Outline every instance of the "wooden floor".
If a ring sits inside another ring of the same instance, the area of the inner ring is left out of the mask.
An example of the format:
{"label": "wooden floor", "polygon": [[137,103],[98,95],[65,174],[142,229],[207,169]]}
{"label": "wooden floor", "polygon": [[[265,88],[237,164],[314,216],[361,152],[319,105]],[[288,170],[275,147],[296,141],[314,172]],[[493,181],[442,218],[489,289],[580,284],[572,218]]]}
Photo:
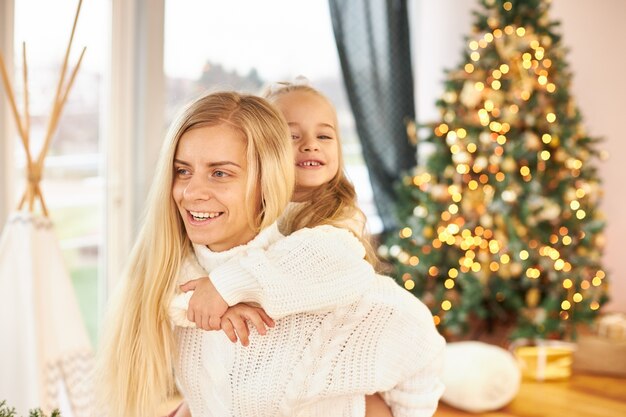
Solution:
{"label": "wooden floor", "polygon": [[481,414],[471,414],[454,409],[441,403],[434,417],[465,417],[469,416],[480,417],[626,417],[626,378],[606,377],[588,374],[575,374],[570,379],[560,382],[538,382],[524,381],[516,398],[507,406],[500,410]]}
{"label": "wooden floor", "polygon": [[[497,411],[479,414],[473,414],[458,410],[441,403],[434,417],[583,417],[626,417],[626,378],[617,378],[586,374],[575,374],[568,380],[560,382],[538,382],[524,381],[516,398],[507,406]],[[162,416],[173,410],[180,402],[181,398],[176,398],[161,406],[159,415]]]}

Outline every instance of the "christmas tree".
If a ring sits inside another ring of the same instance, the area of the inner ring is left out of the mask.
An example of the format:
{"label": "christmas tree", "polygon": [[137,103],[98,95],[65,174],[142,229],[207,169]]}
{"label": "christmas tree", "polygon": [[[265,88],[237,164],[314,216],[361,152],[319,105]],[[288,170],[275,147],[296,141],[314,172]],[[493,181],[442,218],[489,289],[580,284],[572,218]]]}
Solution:
{"label": "christmas tree", "polygon": [[557,29],[558,24],[548,18],[549,0],[481,0],[482,10],[475,13],[475,23],[459,68],[447,72],[444,92],[437,104],[441,119],[429,125],[428,134],[417,137],[420,131],[415,124],[409,125],[408,134],[418,142],[420,153],[429,152],[426,160],[405,177],[399,189],[399,216],[402,226],[383,246],[383,253],[394,267],[397,279],[430,307],[436,324],[444,336],[457,337],[477,328],[491,329],[504,325],[511,329],[511,338],[561,338],[574,335],[576,323],[592,320],[606,299],[607,278],[601,264],[604,222],[598,207],[601,190],[594,159],[601,154],[596,148],[598,140],[585,134],[580,113],[569,91],[571,76]]}

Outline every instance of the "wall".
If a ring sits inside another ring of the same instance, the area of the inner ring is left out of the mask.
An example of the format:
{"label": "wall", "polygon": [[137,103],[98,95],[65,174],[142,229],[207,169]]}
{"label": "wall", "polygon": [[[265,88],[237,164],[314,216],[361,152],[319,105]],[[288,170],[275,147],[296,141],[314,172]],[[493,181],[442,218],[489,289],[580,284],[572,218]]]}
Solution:
{"label": "wall", "polygon": [[[612,301],[606,305],[606,311],[626,311],[626,263],[619,257],[626,255],[626,244],[620,239],[626,236],[626,175],[623,162],[626,149],[624,114],[626,110],[626,78],[623,74],[626,64],[623,42],[626,37],[626,26],[622,24],[626,12],[626,0],[553,0],[550,18],[560,21],[564,44],[571,50],[567,58],[574,76],[572,92],[584,117],[584,123],[590,135],[604,137],[605,141],[601,147],[609,152],[611,158],[599,164],[605,194],[602,205],[607,221],[604,263],[611,280],[610,296]],[[471,13],[478,5],[478,1],[458,0],[414,0],[410,1],[417,114],[419,120],[425,122],[437,117],[437,113],[434,103],[443,91],[444,69],[450,69],[458,64],[464,47],[464,37],[470,33],[473,17]]]}

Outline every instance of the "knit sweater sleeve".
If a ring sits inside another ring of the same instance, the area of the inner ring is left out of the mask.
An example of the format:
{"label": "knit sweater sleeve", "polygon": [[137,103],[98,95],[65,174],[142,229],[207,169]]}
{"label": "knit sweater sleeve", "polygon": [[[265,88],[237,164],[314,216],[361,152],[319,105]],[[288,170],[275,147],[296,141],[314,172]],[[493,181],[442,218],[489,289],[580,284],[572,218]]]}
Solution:
{"label": "knit sweater sleeve", "polygon": [[[431,417],[434,413],[444,389],[442,381],[445,341],[434,325],[430,311],[423,303],[388,279],[387,286],[396,286],[402,291],[396,291],[396,319],[391,321],[383,338],[384,349],[377,366],[380,381],[388,381],[377,387],[384,399],[390,407],[394,417]],[[384,385],[392,386],[387,390]]]}
{"label": "knit sweater sleeve", "polygon": [[344,229],[326,225],[310,228],[304,228],[280,239],[266,249],[252,248],[243,255],[236,257],[212,270],[210,274],[211,280],[220,294],[230,306],[242,302],[252,302],[260,304],[271,317],[278,318],[301,312],[314,312],[332,309],[355,301],[364,292],[375,277],[375,273],[371,265],[364,259],[365,250],[359,240],[350,232]]}
{"label": "knit sweater sleeve", "polygon": [[183,284],[191,280],[196,279],[203,277],[207,277],[208,274],[202,267],[199,263],[195,255],[191,252],[184,257],[179,271],[178,278],[178,283]]}
{"label": "knit sweater sleeve", "polygon": [[443,363],[441,355],[437,355],[422,363],[421,367],[417,368],[415,374],[399,382],[395,387],[388,391],[382,393],[384,400],[390,406],[393,417],[431,417],[435,412],[440,398],[444,391],[444,387],[441,381],[441,375]]}

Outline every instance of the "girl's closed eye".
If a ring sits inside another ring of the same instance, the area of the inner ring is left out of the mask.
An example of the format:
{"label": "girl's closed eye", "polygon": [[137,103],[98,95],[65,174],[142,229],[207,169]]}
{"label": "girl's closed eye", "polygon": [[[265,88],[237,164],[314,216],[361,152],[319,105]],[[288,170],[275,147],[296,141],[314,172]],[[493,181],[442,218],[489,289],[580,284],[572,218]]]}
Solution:
{"label": "girl's closed eye", "polygon": [[332,136],[323,134],[321,134],[317,136],[319,140],[320,139],[327,140],[332,140],[333,138]]}

